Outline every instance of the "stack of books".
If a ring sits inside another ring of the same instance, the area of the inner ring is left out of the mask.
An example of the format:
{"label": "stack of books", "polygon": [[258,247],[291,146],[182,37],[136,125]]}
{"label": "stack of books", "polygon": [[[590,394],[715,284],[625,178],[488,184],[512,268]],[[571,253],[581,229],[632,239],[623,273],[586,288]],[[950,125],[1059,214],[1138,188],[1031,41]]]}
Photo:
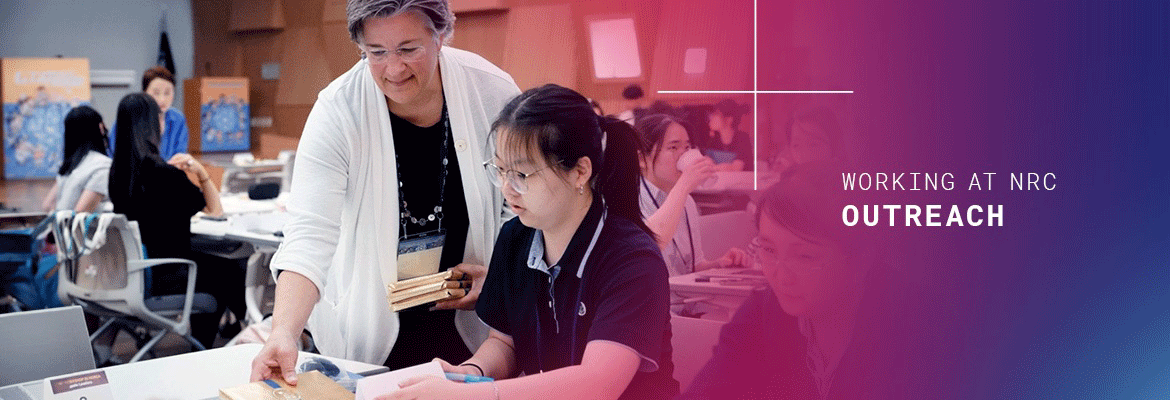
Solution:
{"label": "stack of books", "polygon": [[448,270],[437,273],[403,280],[387,285],[388,299],[392,311],[396,312],[416,306],[453,297],[457,293],[462,292],[464,289],[446,289],[447,280],[452,276],[452,271]]}

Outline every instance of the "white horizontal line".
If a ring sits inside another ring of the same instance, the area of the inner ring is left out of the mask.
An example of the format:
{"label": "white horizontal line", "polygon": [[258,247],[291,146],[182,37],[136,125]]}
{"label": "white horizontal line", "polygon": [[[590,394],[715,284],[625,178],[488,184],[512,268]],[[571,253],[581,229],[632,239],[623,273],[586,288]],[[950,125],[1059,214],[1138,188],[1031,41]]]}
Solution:
{"label": "white horizontal line", "polygon": [[714,90],[695,90],[691,91],[685,90],[661,90],[656,93],[663,94],[854,94],[853,90],[787,90],[765,91],[761,91],[743,90],[739,91],[733,90],[722,91]]}

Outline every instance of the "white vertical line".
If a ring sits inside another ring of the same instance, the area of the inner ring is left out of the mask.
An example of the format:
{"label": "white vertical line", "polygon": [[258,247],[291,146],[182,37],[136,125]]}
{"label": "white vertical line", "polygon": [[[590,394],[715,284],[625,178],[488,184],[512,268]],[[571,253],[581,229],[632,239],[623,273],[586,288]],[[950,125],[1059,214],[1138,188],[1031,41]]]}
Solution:
{"label": "white vertical line", "polygon": [[758,0],[753,0],[753,99],[753,190],[759,190],[758,185],[759,168],[760,164],[758,154],[759,156],[758,123],[759,125],[758,100],[759,91],[758,82]]}

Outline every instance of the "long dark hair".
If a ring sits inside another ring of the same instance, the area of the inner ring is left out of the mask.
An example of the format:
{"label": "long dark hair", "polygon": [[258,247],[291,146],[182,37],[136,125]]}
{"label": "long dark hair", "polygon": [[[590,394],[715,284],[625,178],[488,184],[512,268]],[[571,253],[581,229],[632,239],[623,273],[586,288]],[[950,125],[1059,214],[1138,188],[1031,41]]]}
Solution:
{"label": "long dark hair", "polygon": [[556,165],[563,172],[571,171],[581,157],[588,157],[594,167],[589,183],[594,195],[600,195],[612,212],[629,220],[653,237],[653,234],[643,221],[638,199],[639,167],[637,160],[638,152],[643,150],[641,138],[629,124],[615,118],[599,116],[594,113],[588,99],[573,90],[552,84],[548,84],[524,92],[508,103],[492,126],[492,132],[508,131],[509,143],[503,145],[526,152],[534,145],[550,166]]}
{"label": "long dark hair", "polygon": [[117,206],[120,201],[128,200],[143,189],[139,183],[139,177],[144,170],[151,167],[165,164],[159,153],[158,145],[161,133],[159,123],[160,106],[146,93],[131,93],[122,98],[118,106],[117,115],[116,147],[110,173],[109,191],[112,202]]}
{"label": "long dark hair", "polygon": [[78,166],[90,151],[106,154],[106,140],[102,125],[102,116],[90,106],[81,105],[69,111],[64,120],[64,158],[61,166],[58,171],[58,175],[67,175]]}

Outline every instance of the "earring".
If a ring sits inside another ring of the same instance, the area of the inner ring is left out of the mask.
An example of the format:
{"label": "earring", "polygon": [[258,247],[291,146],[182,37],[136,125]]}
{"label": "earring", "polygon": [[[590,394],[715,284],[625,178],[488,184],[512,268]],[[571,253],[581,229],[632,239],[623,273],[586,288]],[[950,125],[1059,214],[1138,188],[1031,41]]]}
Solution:
{"label": "earring", "polygon": [[585,194],[584,193],[583,185],[579,185],[577,188],[579,194],[581,195]]}

